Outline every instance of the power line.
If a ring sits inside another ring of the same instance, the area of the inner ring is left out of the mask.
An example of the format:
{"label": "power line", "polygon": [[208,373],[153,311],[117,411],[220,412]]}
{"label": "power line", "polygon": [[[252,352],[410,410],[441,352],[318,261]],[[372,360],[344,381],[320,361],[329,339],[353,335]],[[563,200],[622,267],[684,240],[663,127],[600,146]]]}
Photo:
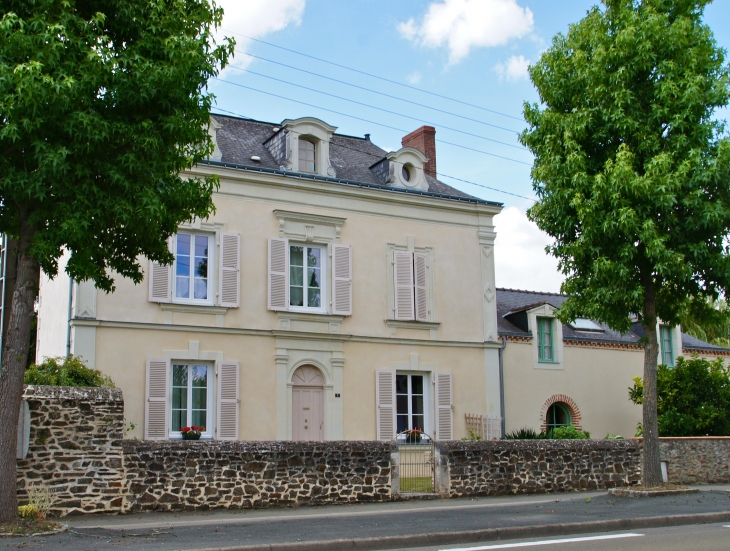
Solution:
{"label": "power line", "polygon": [[370,73],[356,69],[291,49],[258,39],[226,29],[221,30],[273,47],[293,53],[354,72],[417,91],[464,105],[524,122],[524,119],[498,111],[473,104],[429,91]]}
{"label": "power line", "polygon": [[[501,193],[535,202],[535,199],[524,196],[511,192],[506,191],[496,188],[464,179],[441,173],[437,173],[437,175],[443,177],[469,184],[478,187]],[[330,141],[326,142],[337,147],[353,150],[361,154],[363,154],[377,158],[381,158],[381,156],[344,145],[340,143],[335,144]],[[238,113],[220,108],[216,106],[214,109],[249,120],[255,120]]]}
{"label": "power line", "polygon": [[[231,85],[250,90],[274,97],[290,101],[350,118],[358,120],[379,126],[402,132],[407,134],[410,131],[388,125],[327,108],[305,102],[284,96],[265,91],[255,88],[223,79],[214,77],[214,79]],[[500,155],[443,140],[437,138],[437,142],[494,157],[529,166],[533,164],[521,161]]]}
{"label": "power line", "polygon": [[404,102],[459,118],[480,124],[516,133],[516,131],[476,119],[424,104],[389,94],[331,77],[273,60],[236,49],[235,51],[253,58],[284,67],[324,79],[342,84],[386,97]]}
{"label": "power line", "polygon": [[365,103],[298,84],[285,80],[270,76],[229,64],[229,67],[265,78],[293,86],[352,103],[413,120],[425,124],[436,126],[456,132],[521,150],[526,150],[523,146],[519,146],[461,130],[451,127],[427,121],[421,119]]}

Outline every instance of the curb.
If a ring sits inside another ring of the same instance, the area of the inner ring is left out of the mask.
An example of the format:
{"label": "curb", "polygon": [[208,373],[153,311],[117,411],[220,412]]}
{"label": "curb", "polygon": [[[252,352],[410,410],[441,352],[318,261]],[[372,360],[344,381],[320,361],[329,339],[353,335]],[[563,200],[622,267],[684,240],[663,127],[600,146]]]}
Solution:
{"label": "curb", "polygon": [[369,551],[391,549],[402,547],[423,547],[539,537],[547,537],[596,532],[604,532],[726,522],[730,520],[730,511],[714,513],[705,513],[656,517],[646,517],[560,524],[524,526],[455,532],[443,532],[371,538],[330,540],[247,545],[226,547],[204,548],[189,551],[331,551],[354,550]]}
{"label": "curb", "polygon": [[675,495],[682,495],[695,494],[700,492],[699,488],[689,488],[665,490],[636,490],[624,488],[613,488],[608,490],[608,495],[618,497],[634,498],[653,497],[659,497]]}

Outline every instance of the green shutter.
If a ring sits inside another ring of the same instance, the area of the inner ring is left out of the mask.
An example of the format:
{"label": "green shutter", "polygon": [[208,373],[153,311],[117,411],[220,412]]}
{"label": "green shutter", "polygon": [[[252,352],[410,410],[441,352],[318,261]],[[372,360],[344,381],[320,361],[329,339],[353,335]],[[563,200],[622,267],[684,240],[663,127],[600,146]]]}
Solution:
{"label": "green shutter", "polygon": [[538,359],[542,362],[554,362],[552,335],[552,320],[548,318],[538,318]]}
{"label": "green shutter", "polygon": [[662,363],[670,367],[674,366],[673,346],[672,337],[672,332],[671,327],[664,325],[660,325],[660,339],[662,359]]}

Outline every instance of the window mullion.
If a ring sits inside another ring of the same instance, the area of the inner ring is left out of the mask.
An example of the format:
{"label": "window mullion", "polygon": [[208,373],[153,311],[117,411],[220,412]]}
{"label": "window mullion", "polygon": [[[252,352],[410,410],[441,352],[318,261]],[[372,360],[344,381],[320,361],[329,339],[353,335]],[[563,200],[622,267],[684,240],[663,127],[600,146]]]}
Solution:
{"label": "window mullion", "polygon": [[303,303],[305,307],[309,308],[308,295],[308,276],[307,278],[308,270],[308,265],[309,247],[305,246],[303,249],[303,265],[302,269],[303,271],[302,275],[303,285]]}
{"label": "window mullion", "polygon": [[186,426],[192,426],[192,391],[192,381],[191,364],[186,367],[188,372],[187,387],[188,400],[187,405],[187,419]]}

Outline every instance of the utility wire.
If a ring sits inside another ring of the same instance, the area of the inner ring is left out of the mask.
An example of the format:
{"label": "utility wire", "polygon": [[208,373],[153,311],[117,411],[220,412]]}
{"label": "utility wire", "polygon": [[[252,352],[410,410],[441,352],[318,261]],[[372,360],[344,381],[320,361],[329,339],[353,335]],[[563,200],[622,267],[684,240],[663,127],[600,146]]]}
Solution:
{"label": "utility wire", "polygon": [[[477,183],[472,181],[444,174],[445,173],[437,173],[437,175],[443,177],[455,180],[478,187],[505,194],[535,202],[535,199],[482,184]],[[340,143],[334,143],[328,140],[327,143],[341,148],[349,149],[353,151],[380,159],[382,156],[378,155],[358,149],[350,147]],[[216,106],[214,109],[249,120],[255,120],[238,113],[220,108]]]}
{"label": "utility wire", "polygon": [[[388,125],[327,108],[305,102],[284,96],[265,91],[255,88],[216,77],[214,77],[215,80],[246,89],[254,91],[267,95],[290,101],[343,116],[401,132],[406,134],[410,132],[407,130]],[[511,158],[481,150],[439,139],[436,139],[437,142],[494,157],[529,166],[533,164],[521,161]]]}
{"label": "utility wire", "polygon": [[514,130],[462,115],[420,103],[397,96],[389,94],[324,75],[280,62],[276,61],[236,49],[235,51],[244,55],[260,60],[298,71],[304,73],[366,91],[372,93],[411,104],[445,114],[480,124],[516,133],[518,133]]}
{"label": "utility wire", "polygon": [[427,121],[421,119],[358,101],[312,88],[274,77],[232,65],[228,66],[241,71],[293,86],[352,103],[413,120],[425,124],[436,126],[466,135],[525,151],[527,150],[523,146],[519,146],[461,130],[451,127]]}
{"label": "utility wire", "polygon": [[478,109],[496,114],[524,122],[524,119],[498,111],[490,109],[429,91],[370,73],[356,69],[291,49],[258,39],[226,29],[221,30],[273,47],[338,67],[361,74],[420,92]]}

